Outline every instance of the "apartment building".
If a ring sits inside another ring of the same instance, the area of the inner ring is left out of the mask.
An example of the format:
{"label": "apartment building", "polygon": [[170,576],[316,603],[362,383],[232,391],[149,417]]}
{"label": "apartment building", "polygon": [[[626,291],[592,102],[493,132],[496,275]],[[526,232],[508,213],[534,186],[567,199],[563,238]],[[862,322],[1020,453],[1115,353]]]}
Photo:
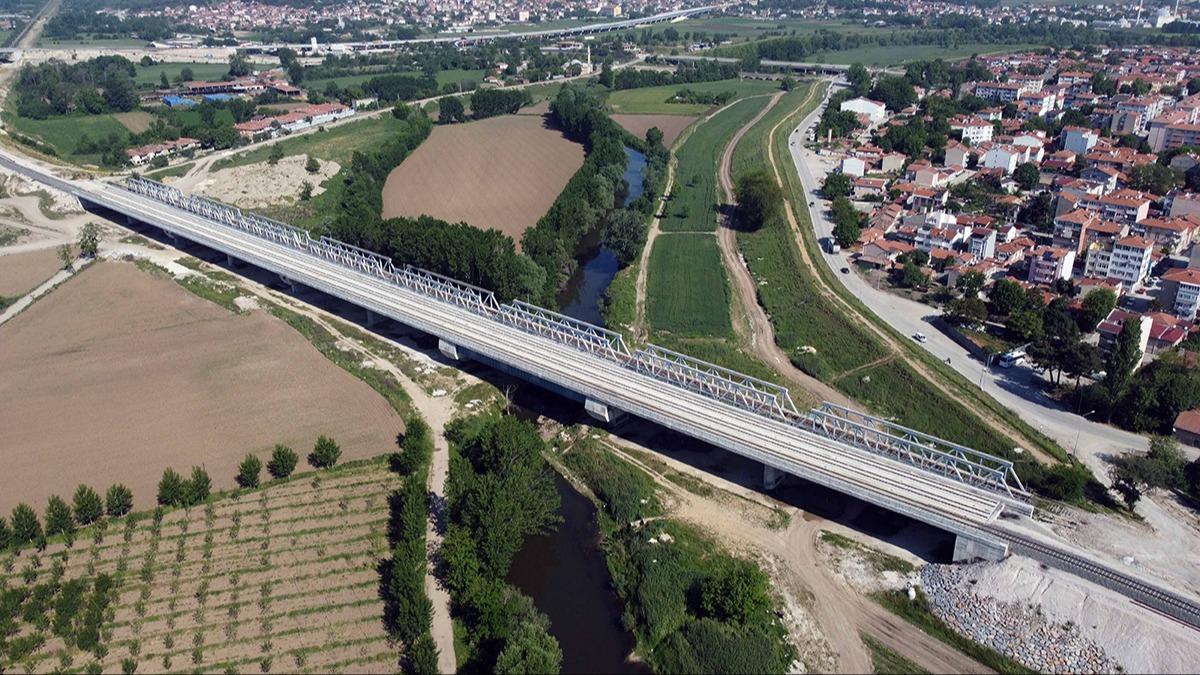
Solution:
{"label": "apartment building", "polygon": [[1028,257],[1028,270],[1027,279],[1030,283],[1042,285],[1049,285],[1060,279],[1071,279],[1076,254],[1073,250],[1046,246],[1041,246],[1030,251]]}
{"label": "apartment building", "polygon": [[1119,283],[1127,290],[1139,288],[1148,274],[1151,266],[1154,242],[1143,237],[1127,236],[1108,243],[1096,242],[1089,247],[1085,267],[1085,276],[1104,279],[1110,279]]}
{"label": "apartment building", "polygon": [[1162,302],[1177,316],[1191,321],[1196,319],[1197,311],[1200,306],[1200,269],[1192,268],[1181,268],[1172,270],[1163,275],[1163,287]]}
{"label": "apartment building", "polygon": [[1147,218],[1152,200],[1147,194],[1132,190],[1125,189],[1099,196],[1086,196],[1079,201],[1079,206],[1097,215],[1103,220],[1109,220],[1130,225]]}

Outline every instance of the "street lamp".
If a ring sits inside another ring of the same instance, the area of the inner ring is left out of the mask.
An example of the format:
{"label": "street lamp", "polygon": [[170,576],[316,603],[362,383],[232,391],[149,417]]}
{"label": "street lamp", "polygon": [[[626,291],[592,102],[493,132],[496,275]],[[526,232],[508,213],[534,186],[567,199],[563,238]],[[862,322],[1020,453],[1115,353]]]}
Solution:
{"label": "street lamp", "polygon": [[987,353],[984,367],[981,371],[978,385],[981,390],[983,389],[983,379],[996,355],[997,354],[991,353]]}
{"label": "street lamp", "polygon": [[[1082,423],[1077,428],[1077,435],[1073,447],[1072,452],[1072,456],[1077,457],[1077,450],[1082,428]],[[1082,417],[1086,420],[1089,415],[1095,413],[1096,409],[1092,410],[1082,414]]]}

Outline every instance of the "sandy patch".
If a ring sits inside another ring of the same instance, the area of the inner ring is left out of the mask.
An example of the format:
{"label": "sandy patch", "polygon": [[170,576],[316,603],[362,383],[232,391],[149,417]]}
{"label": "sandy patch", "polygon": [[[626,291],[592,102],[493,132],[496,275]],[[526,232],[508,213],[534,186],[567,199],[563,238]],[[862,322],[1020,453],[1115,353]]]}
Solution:
{"label": "sandy patch", "polygon": [[308,173],[305,168],[308,158],[305,154],[284,158],[274,165],[264,162],[224,169],[210,174],[192,190],[218,200],[247,208],[253,208],[297,201],[305,181],[313,185],[313,197],[325,191],[320,185],[337,173],[340,167],[336,162],[318,160],[321,169],[315,174]]}
{"label": "sandy patch", "polygon": [[140,110],[113,114],[115,118],[132,133],[141,133],[148,130],[155,117],[148,112]]}
{"label": "sandy patch", "polygon": [[67,495],[81,481],[101,488],[118,481],[131,486],[139,509],[150,506],[163,468],[205,464],[217,488],[231,488],[237,463],[249,451],[261,452],[282,441],[305,455],[319,434],[331,435],[343,446],[343,460],[374,456],[390,450],[403,422],[385,401],[364,384],[326,360],[296,331],[262,311],[240,316],[189,293],[168,278],[157,277],[122,263],[101,261],[0,328],[0,402],[0,421],[7,465],[0,479],[0,512],[7,512],[20,500],[42,506],[51,493]]}
{"label": "sandy patch", "polygon": [[476,227],[497,229],[517,239],[547,211],[584,159],[584,147],[565,138],[562,133],[548,126],[543,118],[526,115],[506,115],[477,122],[436,127],[429,138],[407,159],[388,176],[383,193],[383,216],[388,217],[429,215],[452,222],[464,221]]}
{"label": "sandy patch", "polygon": [[9,297],[19,296],[27,293],[49,278],[63,266],[56,252],[53,248],[29,252],[6,255],[0,254],[0,296]]}
{"label": "sandy patch", "polygon": [[663,144],[669,148],[679,136],[696,118],[691,116],[673,115],[627,114],[612,114],[611,118],[628,131],[640,138],[645,138],[645,133],[652,127],[658,127],[663,133],[664,137]]}

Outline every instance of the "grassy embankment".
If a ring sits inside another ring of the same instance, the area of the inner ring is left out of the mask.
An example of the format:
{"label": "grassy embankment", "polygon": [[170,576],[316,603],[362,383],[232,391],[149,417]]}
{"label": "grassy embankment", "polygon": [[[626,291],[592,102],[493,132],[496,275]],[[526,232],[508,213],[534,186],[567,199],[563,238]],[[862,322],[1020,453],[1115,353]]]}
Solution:
{"label": "grassy embankment", "polygon": [[[362,74],[341,76],[328,78],[306,79],[303,84],[307,88],[323,91],[329,82],[335,82],[338,86],[343,88],[353,85],[359,85],[376,77],[387,75],[405,75],[415,77],[422,77],[424,73],[417,71],[382,71]],[[448,84],[468,84],[475,85],[482,82],[487,73],[483,70],[471,70],[453,69],[436,72],[434,76],[440,88]]]}
{"label": "grassy embankment", "polygon": [[254,148],[217,161],[210,167],[212,171],[267,161],[275,147],[281,148],[284,156],[307,155],[325,161],[333,161],[346,166],[354,152],[360,152],[376,148],[405,124],[387,112],[372,117],[281,139],[273,144]]}
{"label": "grassy embankment", "polygon": [[779,90],[776,82],[761,80],[721,80],[717,81],[640,88],[615,91],[608,96],[607,103],[615,114],[644,114],[701,115],[712,109],[712,105],[704,104],[672,103],[667,101],[680,90],[686,88],[697,92],[706,93],[732,92],[736,98],[773,92]]}
{"label": "grassy embankment", "polygon": [[777,613],[778,601],[771,591],[768,578],[753,561],[735,557],[693,527],[664,515],[654,482],[645,472],[613,454],[602,442],[586,437],[560,455],[569,473],[586,484],[598,504],[597,515],[602,535],[602,544],[614,585],[625,604],[622,623],[636,635],[636,650],[656,672],[784,672],[796,654]]}
{"label": "grassy embankment", "polygon": [[[759,299],[773,319],[777,341],[798,367],[833,385],[878,413],[909,426],[988,452],[1013,457],[1012,442],[996,433],[972,410],[944,394],[906,363],[919,360],[973,407],[980,406],[1016,428],[1040,448],[1057,456],[1062,450],[1034,432],[1014,414],[980,392],[953,371],[914,348],[844,289],[823,264],[815,267],[824,282],[865,317],[893,334],[903,351],[894,358],[876,363],[891,351],[833,301],[822,295],[814,269],[805,264],[789,227],[781,221],[753,233],[739,233],[739,244],[755,277],[760,280]],[[802,111],[796,108],[804,95],[795,92],[786,97],[791,104],[778,106],[744,136],[734,154],[734,177],[755,169],[768,169],[766,143],[772,143],[775,160],[788,163],[783,168],[785,198],[791,201],[810,260],[821,259],[809,221],[805,197],[788,155],[788,132],[819,100],[815,98]],[[782,119],[773,139],[767,135]],[[817,349],[812,353],[800,353],[803,346]],[[1017,458],[1026,462],[1033,461],[1026,455]]]}
{"label": "grassy embankment", "polygon": [[730,311],[730,287],[721,259],[715,233],[720,202],[716,174],[722,153],[734,134],[766,106],[767,97],[756,97],[739,101],[698,126],[678,151],[676,183],[660,224],[662,232],[653,245],[647,272],[647,316],[652,340],[664,346],[756,376],[775,379],[773,373],[756,360],[744,354],[734,345]]}

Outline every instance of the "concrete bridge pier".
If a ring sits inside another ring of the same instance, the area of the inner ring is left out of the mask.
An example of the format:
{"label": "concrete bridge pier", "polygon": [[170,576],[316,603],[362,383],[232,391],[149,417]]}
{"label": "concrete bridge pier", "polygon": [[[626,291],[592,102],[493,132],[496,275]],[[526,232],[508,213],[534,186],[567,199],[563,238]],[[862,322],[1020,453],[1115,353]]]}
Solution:
{"label": "concrete bridge pier", "polygon": [[380,323],[388,321],[388,317],[382,316],[373,311],[368,309],[366,311],[365,326],[368,328],[373,328],[380,324]]}
{"label": "concrete bridge pier", "polygon": [[465,358],[465,353],[460,354],[458,346],[445,340],[446,339],[439,338],[438,343],[438,349],[441,354],[452,361],[458,361]]}
{"label": "concrete bridge pier", "polygon": [[304,288],[301,284],[283,275],[279,275],[280,282],[287,287],[291,294],[295,295]]}
{"label": "concrete bridge pier", "polygon": [[763,490],[771,490],[777,487],[783,480],[787,473],[768,465],[764,465],[763,470]]}
{"label": "concrete bridge pier", "polygon": [[993,540],[983,540],[972,538],[962,534],[957,534],[953,554],[952,561],[956,563],[968,563],[976,560],[999,561],[1005,558],[1008,554],[1008,547],[1005,543]]}
{"label": "concrete bridge pier", "polygon": [[606,404],[587,398],[584,405],[585,410],[591,417],[607,424],[611,424],[617,422],[623,417],[625,413]]}

